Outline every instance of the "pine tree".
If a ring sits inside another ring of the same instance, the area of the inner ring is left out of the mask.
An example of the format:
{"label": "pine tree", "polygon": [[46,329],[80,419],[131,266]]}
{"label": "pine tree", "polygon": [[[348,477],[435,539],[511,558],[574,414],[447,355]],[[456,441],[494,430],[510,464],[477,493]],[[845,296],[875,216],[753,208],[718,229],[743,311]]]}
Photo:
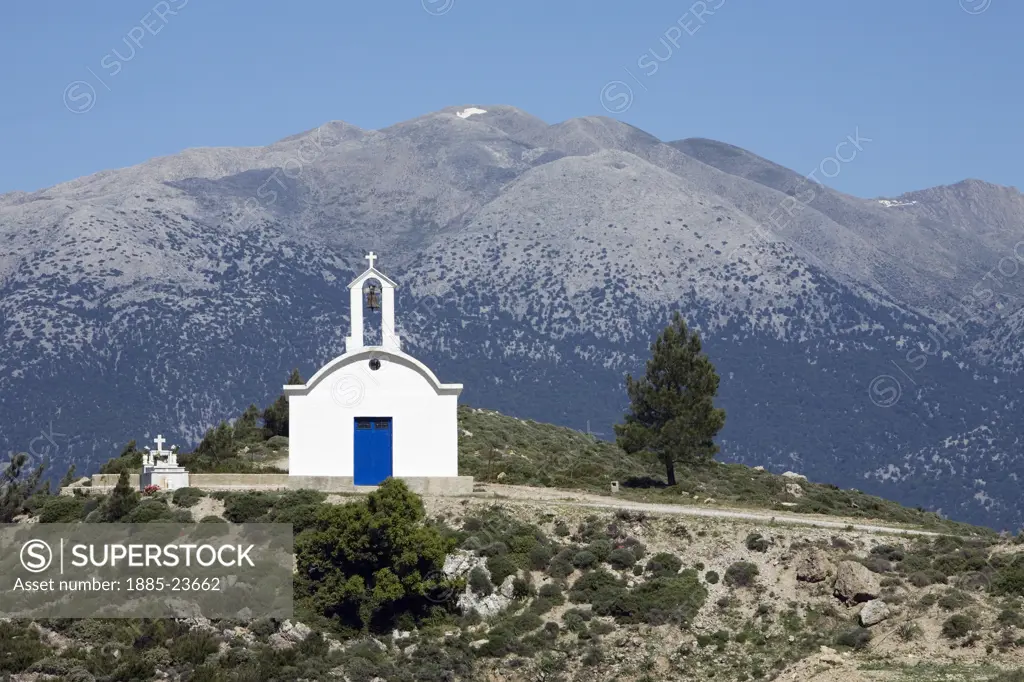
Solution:
{"label": "pine tree", "polygon": [[[282,393],[273,404],[264,410],[263,416],[264,426],[268,437],[288,435],[288,428],[289,414],[287,397]],[[287,380],[287,385],[301,385],[305,383],[297,369],[293,369]]]}
{"label": "pine tree", "polygon": [[618,444],[629,454],[646,451],[656,454],[665,466],[669,485],[675,485],[675,463],[697,463],[709,460],[719,451],[713,439],[725,424],[725,411],[714,407],[719,381],[715,368],[702,350],[699,335],[689,331],[679,312],[651,346],[652,357],[647,363],[645,376],[639,380],[627,375],[626,388],[631,404],[623,424],[615,426]]}
{"label": "pine tree", "polygon": [[103,519],[109,522],[116,522],[125,517],[139,502],[139,493],[130,484],[130,477],[127,469],[123,469],[120,473],[118,481],[106,502],[103,511]]}

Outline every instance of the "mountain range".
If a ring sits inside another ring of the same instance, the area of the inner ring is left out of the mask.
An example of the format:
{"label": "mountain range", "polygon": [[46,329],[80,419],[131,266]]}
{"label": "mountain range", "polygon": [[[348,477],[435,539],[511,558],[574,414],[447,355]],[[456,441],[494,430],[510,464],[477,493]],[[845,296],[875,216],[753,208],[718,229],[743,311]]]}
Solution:
{"label": "mountain range", "polygon": [[[0,195],[0,453],[20,452],[84,471],[116,454],[126,442],[164,434],[181,445],[195,444],[212,424],[275,398],[293,366],[307,377],[342,350],[348,326],[346,284],[365,267],[364,253],[375,250],[379,268],[398,282],[397,321],[404,349],[425,361],[443,381],[465,383],[464,402],[610,436],[626,405],[623,375],[642,373],[650,343],[677,309],[697,329],[722,378],[719,400],[728,417],[720,438],[722,459],[802,474],[999,529],[1024,525],[1019,427],[1024,363],[1024,198],[1016,189],[972,180],[891,197],[852,197],[730,144],[702,138],[665,142],[613,118],[583,117],[552,125],[511,106],[475,105],[446,109],[375,131],[335,121],[264,147],[192,149],[125,169],[106,171],[38,191]],[[871,140],[851,135],[846,155],[869,151]]]}

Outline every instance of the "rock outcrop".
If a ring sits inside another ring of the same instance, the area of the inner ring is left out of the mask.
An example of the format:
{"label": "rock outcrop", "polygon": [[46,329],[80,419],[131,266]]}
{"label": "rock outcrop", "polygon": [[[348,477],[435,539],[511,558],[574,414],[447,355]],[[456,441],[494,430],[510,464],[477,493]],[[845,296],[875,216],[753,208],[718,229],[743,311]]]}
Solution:
{"label": "rock outcrop", "polygon": [[836,578],[834,586],[834,595],[845,601],[851,601],[857,603],[869,601],[878,597],[880,590],[878,578],[867,568],[859,563],[851,561],[841,561],[837,567]]}

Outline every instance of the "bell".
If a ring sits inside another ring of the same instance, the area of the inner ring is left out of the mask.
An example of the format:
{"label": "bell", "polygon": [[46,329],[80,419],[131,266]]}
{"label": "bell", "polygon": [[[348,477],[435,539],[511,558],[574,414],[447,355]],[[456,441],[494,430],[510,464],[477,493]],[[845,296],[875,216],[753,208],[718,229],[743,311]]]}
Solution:
{"label": "bell", "polygon": [[378,287],[371,283],[367,288],[366,293],[366,306],[372,311],[376,311],[380,310],[380,299]]}

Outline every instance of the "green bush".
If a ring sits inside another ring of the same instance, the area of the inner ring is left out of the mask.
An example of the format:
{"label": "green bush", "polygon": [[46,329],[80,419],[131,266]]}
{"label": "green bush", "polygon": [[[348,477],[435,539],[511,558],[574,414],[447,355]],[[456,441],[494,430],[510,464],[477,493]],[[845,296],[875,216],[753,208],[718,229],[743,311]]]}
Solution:
{"label": "green bush", "polygon": [[838,635],[836,642],[838,645],[851,648],[855,650],[860,650],[866,648],[872,637],[871,631],[862,627],[855,627],[844,631]]}
{"label": "green bush", "polygon": [[85,506],[85,501],[82,497],[60,495],[52,496],[44,503],[39,512],[39,523],[75,523],[84,517],[83,511]]}
{"label": "green bush", "polygon": [[635,564],[632,569],[633,576],[641,576],[644,571],[644,567],[639,564]]}
{"label": "green bush", "polygon": [[574,603],[594,603],[595,596],[601,592],[610,589],[625,589],[625,583],[616,576],[602,568],[586,572],[574,582],[569,592],[569,600]]}
{"label": "green bush", "polygon": [[606,539],[598,539],[589,544],[586,549],[595,555],[598,562],[605,562],[613,549],[612,543]]}
{"label": "green bush", "polygon": [[508,576],[514,575],[518,572],[519,568],[515,563],[511,555],[499,554],[488,558],[486,564],[492,581],[496,586],[500,586]]}
{"label": "green bush", "polygon": [[480,566],[476,566],[470,572],[468,576],[468,584],[472,591],[478,595],[483,596],[490,596],[494,591],[494,586],[486,569]]}
{"label": "green bush", "polygon": [[455,547],[456,539],[443,537],[438,528],[426,523],[422,500],[399,479],[390,478],[364,499],[341,505],[326,505],[319,510],[314,525],[295,538],[296,572],[295,583],[296,607],[305,607],[347,628],[388,631],[399,625],[415,624],[440,611],[453,611],[459,583],[440,577],[446,556]]}
{"label": "green bush", "polygon": [[978,627],[973,618],[965,614],[954,614],[943,623],[942,628],[942,635],[947,638],[952,639],[957,639],[965,636]]}
{"label": "green bush", "polygon": [[992,582],[992,591],[998,594],[1024,596],[1024,558],[1019,557],[1011,563],[1000,568],[996,573]]}
{"label": "green bush", "polygon": [[1018,608],[1003,608],[997,616],[997,624],[1005,626],[1011,626],[1019,628],[1024,628],[1024,616]]}
{"label": "green bush", "polygon": [[876,555],[891,562],[898,562],[903,561],[905,557],[905,553],[902,548],[884,544],[873,547],[870,551],[871,555]]}
{"label": "green bush", "polygon": [[646,566],[646,570],[654,576],[669,576],[676,575],[682,567],[683,563],[677,556],[666,552],[662,552],[655,555],[649,559]]}
{"label": "green bush", "polygon": [[507,544],[501,541],[497,541],[489,544],[480,549],[480,554],[485,557],[491,557],[505,555],[509,553],[509,548]]}
{"label": "green bush", "polygon": [[938,600],[937,603],[940,608],[949,611],[953,611],[961,609],[970,604],[973,600],[966,594],[960,590],[952,589],[943,594]]}
{"label": "green bush", "polygon": [[705,576],[705,581],[709,584],[713,585],[718,583],[720,579],[719,574],[715,571],[712,570],[707,572]]}
{"label": "green bush", "polygon": [[529,551],[528,555],[530,568],[533,570],[540,571],[546,570],[552,560],[553,550],[549,545],[543,544],[538,544]]}
{"label": "green bush", "polygon": [[607,561],[611,566],[617,570],[626,570],[633,567],[637,560],[633,553],[629,549],[623,548],[619,548],[612,551],[607,557]]}
{"label": "green bush", "polygon": [[755,582],[756,578],[759,574],[759,569],[755,564],[743,561],[739,561],[734,563],[727,568],[724,581],[726,585],[733,587],[751,587]]}
{"label": "green bush", "polygon": [[913,641],[920,638],[922,636],[923,632],[921,628],[917,623],[911,622],[906,622],[899,625],[896,630],[896,634],[902,641],[907,642]]}
{"label": "green bush", "polygon": [[946,577],[943,573],[930,569],[920,571],[916,571],[908,576],[908,581],[917,588],[922,588],[932,584],[942,584],[946,583]]}
{"label": "green bush", "polygon": [[20,673],[26,671],[33,663],[42,659],[50,653],[49,649],[41,642],[38,631],[33,628],[19,626],[9,622],[0,622],[0,672],[13,673]]}
{"label": "green bush", "polygon": [[173,638],[169,649],[172,660],[181,663],[190,664],[195,666],[202,664],[209,655],[216,653],[219,649],[219,644],[217,639],[212,633],[201,630],[191,630],[183,636]]}
{"label": "green bush", "polygon": [[538,598],[549,600],[554,605],[560,605],[566,601],[561,588],[557,584],[549,583],[541,586],[538,592]]}
{"label": "green bush", "polygon": [[215,515],[206,515],[200,519],[199,523],[228,523],[225,519],[219,516]]}
{"label": "green bush", "polygon": [[557,579],[564,579],[571,575],[575,570],[574,566],[569,562],[560,560],[553,560],[547,570],[548,575]]}
{"label": "green bush", "polygon": [[273,505],[273,500],[270,494],[260,491],[232,492],[225,497],[225,508],[223,514],[224,518],[233,523],[246,523],[257,522],[268,512]]}
{"label": "green bush", "polygon": [[770,540],[759,533],[751,533],[747,536],[745,544],[749,551],[766,552],[771,544]]}
{"label": "green bush", "polygon": [[129,512],[121,521],[125,523],[143,523],[162,522],[166,523],[172,521],[172,516],[171,511],[163,500],[155,499],[144,499]]}
{"label": "green bush", "polygon": [[581,570],[591,568],[595,566],[599,563],[598,557],[592,552],[588,550],[582,550],[574,555],[572,561],[573,566]]}
{"label": "green bush", "polygon": [[615,595],[610,599],[602,599],[600,593],[596,596],[593,608],[598,615],[613,616],[618,623],[646,623],[652,625],[672,623],[680,627],[688,627],[705,602],[708,594],[706,589],[702,586],[696,573],[689,570],[675,576],[655,577],[638,585],[624,594]]}
{"label": "green bush", "polygon": [[180,507],[192,507],[196,505],[201,498],[205,496],[204,492],[198,488],[190,487],[177,488],[173,493],[172,498],[173,503]]}

